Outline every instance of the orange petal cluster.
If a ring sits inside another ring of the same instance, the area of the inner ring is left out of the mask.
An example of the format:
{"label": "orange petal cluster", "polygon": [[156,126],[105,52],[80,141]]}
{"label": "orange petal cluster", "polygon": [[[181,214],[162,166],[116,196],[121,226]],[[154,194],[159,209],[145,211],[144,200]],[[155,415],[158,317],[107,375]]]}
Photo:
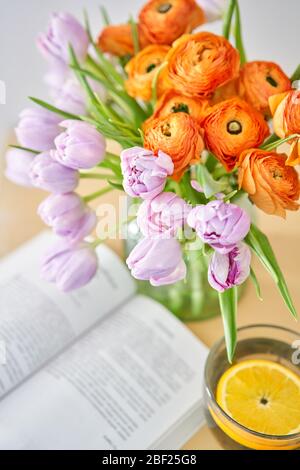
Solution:
{"label": "orange petal cluster", "polygon": [[268,214],[277,215],[285,218],[287,209],[293,211],[299,208],[298,200],[299,198],[299,178],[295,169],[291,167],[286,166],[286,155],[274,152],[270,152],[259,149],[250,149],[245,151],[240,155],[239,164],[239,186],[249,194],[250,198],[256,206]]}
{"label": "orange petal cluster", "polygon": [[259,111],[269,117],[270,113],[268,100],[271,96],[291,89],[291,83],[289,78],[278,65],[272,62],[262,61],[247,62],[242,68],[239,77],[239,96],[248,102]]}
{"label": "orange petal cluster", "polygon": [[140,12],[139,17],[139,26],[146,39],[151,43],[155,44],[170,45],[184,33],[190,33],[193,29],[205,22],[204,14],[202,10],[197,4],[195,0],[150,0],[145,5]]}
{"label": "orange petal cluster", "polygon": [[144,126],[144,144],[145,148],[149,149],[156,153],[160,150],[166,153],[172,158],[174,165],[174,170],[173,179],[179,180],[187,167],[192,163],[199,162],[204,146],[201,129],[198,123],[190,116],[182,111],[178,113],[172,113],[163,118],[152,119],[148,124]]}
{"label": "orange petal cluster", "polygon": [[167,56],[169,77],[174,88],[187,96],[196,97],[210,97],[217,87],[221,86],[234,79],[238,75],[240,63],[239,53],[225,38],[208,32],[201,32],[191,35],[184,35],[174,43]]}
{"label": "orange petal cluster", "polygon": [[202,119],[209,105],[209,101],[204,99],[196,99],[182,95],[174,90],[170,90],[165,92],[157,102],[153,115],[149,119],[163,118],[167,116],[172,113],[184,112],[188,114],[198,121]]}
{"label": "orange petal cluster", "polygon": [[231,171],[236,166],[240,153],[245,149],[258,146],[265,140],[269,133],[269,128],[262,115],[250,105],[239,98],[232,98],[215,105],[209,109],[202,121],[202,126],[204,131],[206,148],[210,150],[219,160],[223,164],[227,171]]}
{"label": "orange petal cluster", "polygon": [[[134,44],[133,40],[132,31],[130,24],[122,24],[120,25],[110,25],[106,27],[102,30],[97,42],[99,49],[105,52],[121,57],[129,55],[130,56],[134,55]],[[148,45],[149,43],[143,33],[141,29],[142,28],[138,28],[139,42],[140,48],[142,49]]]}
{"label": "orange petal cluster", "polygon": [[[157,69],[164,61],[169,50],[169,46],[159,45],[149,45],[141,51],[128,62],[125,68],[129,78],[125,82],[125,87],[128,94],[133,97],[147,101],[151,101],[152,89],[152,85]],[[158,95],[159,96],[168,88],[168,82],[162,70],[159,75],[157,87]]]}

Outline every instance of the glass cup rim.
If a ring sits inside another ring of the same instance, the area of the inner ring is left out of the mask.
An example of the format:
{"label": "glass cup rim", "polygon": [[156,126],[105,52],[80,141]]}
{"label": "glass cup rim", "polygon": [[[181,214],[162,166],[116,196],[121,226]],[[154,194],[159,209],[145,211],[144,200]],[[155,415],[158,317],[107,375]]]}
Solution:
{"label": "glass cup rim", "polygon": [[[209,359],[224,342],[225,344],[225,336],[215,342],[209,352],[206,362],[204,372],[205,385],[205,389],[209,396],[220,413],[224,417],[230,422],[242,430],[256,437],[259,437],[263,439],[274,440],[278,441],[300,439],[300,431],[296,433],[285,435],[273,435],[261,433],[250,429],[241,424],[235,420],[224,411],[217,402],[215,398],[215,394],[208,383],[207,376],[207,371],[208,363]],[[279,325],[269,324],[251,324],[237,328],[237,334],[242,331],[248,330],[256,328],[269,328],[277,330],[284,331],[291,334],[299,335],[299,332]]]}

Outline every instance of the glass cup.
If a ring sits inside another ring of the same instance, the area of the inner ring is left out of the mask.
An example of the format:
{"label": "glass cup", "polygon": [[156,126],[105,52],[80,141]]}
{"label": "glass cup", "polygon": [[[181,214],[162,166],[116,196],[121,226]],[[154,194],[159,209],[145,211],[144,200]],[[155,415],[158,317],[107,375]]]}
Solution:
{"label": "glass cup", "polygon": [[[288,435],[268,435],[253,431],[238,423],[223,411],[216,401],[215,394],[218,382],[225,371],[231,367],[227,359],[225,340],[223,338],[213,346],[206,361],[204,387],[204,399],[206,420],[208,425],[223,449],[232,450],[254,449],[269,450],[288,450],[300,448],[300,432]],[[300,333],[282,327],[269,325],[252,325],[238,329],[237,348],[233,364],[252,359],[264,359],[279,363],[300,376]]]}

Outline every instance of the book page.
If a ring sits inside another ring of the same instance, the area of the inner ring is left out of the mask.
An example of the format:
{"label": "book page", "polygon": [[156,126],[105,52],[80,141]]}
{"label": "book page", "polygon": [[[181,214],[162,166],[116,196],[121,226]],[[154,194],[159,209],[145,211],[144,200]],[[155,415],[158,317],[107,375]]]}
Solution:
{"label": "book page", "polygon": [[135,286],[127,269],[121,261],[111,250],[104,246],[100,246],[97,251],[99,258],[99,270],[97,275],[89,285],[72,293],[65,294],[59,291],[57,287],[40,279],[39,268],[41,255],[51,242],[51,235],[47,231],[0,262],[0,341],[5,352],[5,365],[0,368],[0,397],[9,391],[93,325],[109,312],[124,302],[134,294]]}
{"label": "book page", "polygon": [[38,373],[8,396],[0,404],[0,449],[148,449],[187,413],[201,399],[203,371],[207,350],[190,331],[162,306],[145,297],[137,296],[118,311],[111,315]]}

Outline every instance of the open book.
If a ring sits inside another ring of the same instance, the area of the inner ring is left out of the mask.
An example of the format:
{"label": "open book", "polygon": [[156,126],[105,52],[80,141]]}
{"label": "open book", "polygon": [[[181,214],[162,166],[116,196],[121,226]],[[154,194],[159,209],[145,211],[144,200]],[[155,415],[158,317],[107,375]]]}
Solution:
{"label": "open book", "polygon": [[2,348],[0,371],[0,449],[178,449],[202,424],[201,402],[203,369],[207,350],[192,333],[161,305],[148,298],[136,294],[136,286],[125,266],[113,252],[104,246],[98,248],[100,267],[97,277],[86,287],[71,294],[60,293],[56,287],[39,279],[39,258],[52,236],[45,232],[0,262],[0,341]]}

